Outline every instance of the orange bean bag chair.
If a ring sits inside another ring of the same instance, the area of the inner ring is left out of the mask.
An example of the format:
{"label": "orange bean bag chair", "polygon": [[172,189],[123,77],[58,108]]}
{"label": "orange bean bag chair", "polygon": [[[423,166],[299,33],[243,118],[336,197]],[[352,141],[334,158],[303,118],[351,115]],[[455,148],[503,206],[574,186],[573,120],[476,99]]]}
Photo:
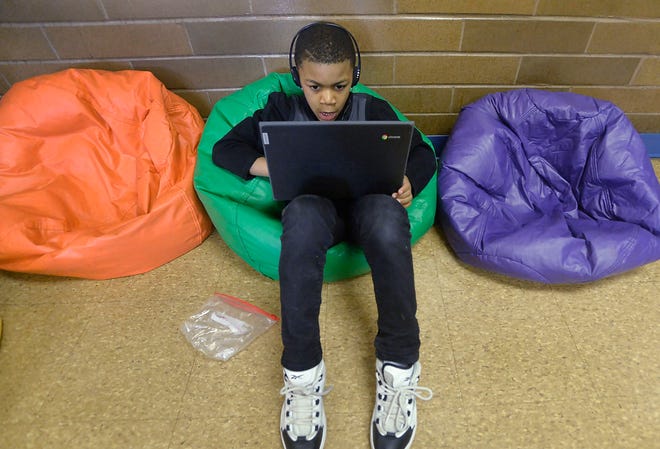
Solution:
{"label": "orange bean bag chair", "polygon": [[115,72],[71,69],[15,83],[0,100],[0,270],[100,279],[106,279],[147,272],[181,255],[202,243],[212,230],[212,225],[193,188],[192,178],[196,160],[196,148],[205,124],[195,108],[168,90],[150,72],[130,71]]}

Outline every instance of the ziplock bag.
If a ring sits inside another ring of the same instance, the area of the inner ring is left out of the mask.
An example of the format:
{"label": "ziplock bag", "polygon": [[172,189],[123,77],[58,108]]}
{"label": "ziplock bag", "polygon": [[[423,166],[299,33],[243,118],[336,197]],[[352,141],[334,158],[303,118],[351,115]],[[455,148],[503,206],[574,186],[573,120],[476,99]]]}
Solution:
{"label": "ziplock bag", "polygon": [[216,293],[208,300],[198,312],[183,323],[180,330],[192,346],[211,358],[226,361],[267,330],[280,319],[276,316],[268,313],[256,306],[238,298],[228,295]]}

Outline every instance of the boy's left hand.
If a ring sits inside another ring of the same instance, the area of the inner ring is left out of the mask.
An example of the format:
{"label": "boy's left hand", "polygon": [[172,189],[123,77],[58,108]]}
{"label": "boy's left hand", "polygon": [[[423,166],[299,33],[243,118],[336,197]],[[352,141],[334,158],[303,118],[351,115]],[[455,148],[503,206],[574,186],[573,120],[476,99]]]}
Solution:
{"label": "boy's left hand", "polygon": [[408,177],[404,175],[403,183],[400,189],[396,192],[392,194],[392,197],[398,201],[403,206],[407,208],[411,204],[413,197],[412,192],[412,188]]}

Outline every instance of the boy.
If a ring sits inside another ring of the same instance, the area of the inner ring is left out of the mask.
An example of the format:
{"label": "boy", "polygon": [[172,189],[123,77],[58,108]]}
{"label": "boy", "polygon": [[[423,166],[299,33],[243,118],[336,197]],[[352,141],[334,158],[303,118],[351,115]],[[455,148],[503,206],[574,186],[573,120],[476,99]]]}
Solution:
{"label": "boy", "polygon": [[[351,201],[335,201],[315,195],[302,195],[289,202],[282,212],[282,247],[279,266],[282,324],[284,386],[281,391],[285,398],[281,414],[281,439],[285,449],[322,449],[326,436],[326,420],[322,398],[327,392],[318,321],[326,253],[331,246],[345,239],[361,245],[371,268],[378,311],[378,333],[375,339],[377,391],[370,432],[371,448],[376,449],[406,449],[411,447],[416,428],[416,397],[429,400],[432,394],[429,389],[417,386],[421,369],[419,361],[419,340],[410,238],[410,226],[406,209],[435,173],[436,165],[433,151],[415,130],[406,172],[400,189],[392,194],[368,195]],[[245,179],[257,176],[269,176],[257,126],[260,121],[316,120],[323,121],[348,120],[399,120],[388,103],[369,95],[350,93],[360,76],[360,53],[354,38],[347,30],[333,23],[317,22],[302,28],[293,39],[290,52],[290,66],[293,79],[302,89],[303,95],[288,96],[279,92],[271,94],[264,108],[240,123],[213,146],[213,162]]]}

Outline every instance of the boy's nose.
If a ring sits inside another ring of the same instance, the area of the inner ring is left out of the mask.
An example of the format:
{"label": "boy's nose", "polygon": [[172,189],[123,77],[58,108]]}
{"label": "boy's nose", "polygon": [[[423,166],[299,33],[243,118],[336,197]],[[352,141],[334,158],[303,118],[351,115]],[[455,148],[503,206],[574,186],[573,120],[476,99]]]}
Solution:
{"label": "boy's nose", "polygon": [[330,91],[324,91],[321,97],[321,102],[324,104],[334,104],[335,100],[335,98],[334,94]]}

